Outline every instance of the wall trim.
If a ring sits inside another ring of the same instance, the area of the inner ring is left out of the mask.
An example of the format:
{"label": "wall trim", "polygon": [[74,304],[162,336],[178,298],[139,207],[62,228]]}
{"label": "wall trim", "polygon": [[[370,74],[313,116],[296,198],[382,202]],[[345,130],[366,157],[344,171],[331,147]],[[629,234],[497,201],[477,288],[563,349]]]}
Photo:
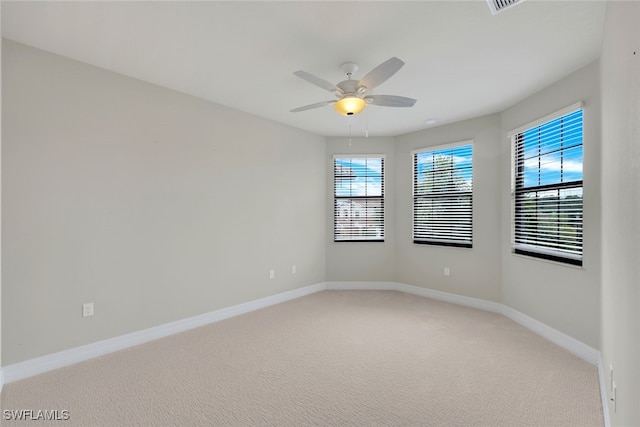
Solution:
{"label": "wall trim", "polygon": [[392,282],[326,282],[326,289],[345,290],[391,290],[398,291],[482,310],[501,314],[537,334],[543,337],[593,365],[597,365],[600,352],[576,339],[555,329],[504,304],[421,287],[407,284]]}
{"label": "wall trim", "polygon": [[343,290],[393,290],[463,306],[500,314],[506,317],[591,364],[597,366],[604,421],[605,427],[611,427],[603,364],[601,356],[601,352],[564,333],[557,330],[504,304],[421,287],[407,284],[390,282],[326,282],[326,289]]}
{"label": "wall trim", "polygon": [[393,282],[371,282],[349,281],[335,281],[333,282],[325,282],[325,289],[328,290],[397,290],[397,284]]}
{"label": "wall trim", "polygon": [[3,370],[4,380],[8,383],[77,363],[120,350],[202,326],[223,320],[320,291],[325,289],[324,282],[308,286],[221,309],[142,330],[70,349],[5,366]]}
{"label": "wall trim", "polygon": [[326,282],[326,290],[386,290],[403,292],[409,294],[438,300],[464,306],[497,313],[501,313],[501,304],[485,300],[444,292],[412,285],[395,282]]}
{"label": "wall trim", "polygon": [[454,304],[468,307],[490,312],[501,314],[502,304],[496,302],[470,297],[460,295],[407,284],[396,283],[397,290],[414,295],[433,299]]}
{"label": "wall trim", "polygon": [[397,291],[503,315],[593,365],[597,366],[599,379],[605,427],[610,427],[610,421],[604,371],[600,352],[576,339],[557,330],[504,304],[397,282],[375,282],[336,281],[323,282],[195,316],[89,344],[17,363],[0,368],[0,393],[5,384],[63,367],[137,345],[209,324],[325,290],[380,290]]}
{"label": "wall trim", "polygon": [[502,314],[510,319],[561,347],[593,365],[596,366],[599,356],[599,351],[566,334],[555,329],[506,305],[502,304]]}
{"label": "wall trim", "polygon": [[609,410],[609,402],[607,392],[607,387],[605,379],[605,374],[603,362],[600,351],[597,363],[599,380],[601,398],[602,404],[604,423],[604,427],[611,427],[610,415]]}

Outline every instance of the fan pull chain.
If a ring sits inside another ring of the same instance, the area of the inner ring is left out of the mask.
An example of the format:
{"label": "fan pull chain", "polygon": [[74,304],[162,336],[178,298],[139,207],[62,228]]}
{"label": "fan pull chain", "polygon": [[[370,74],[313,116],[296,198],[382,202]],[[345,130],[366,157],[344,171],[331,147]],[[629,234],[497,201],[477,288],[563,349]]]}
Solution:
{"label": "fan pull chain", "polygon": [[347,115],[346,120],[348,128],[348,140],[349,146],[352,146],[352,131],[351,127],[352,121],[352,117],[348,116]]}
{"label": "fan pull chain", "polygon": [[366,117],[365,134],[365,138],[368,138],[368,130],[369,118],[368,109],[366,109],[365,113]]}

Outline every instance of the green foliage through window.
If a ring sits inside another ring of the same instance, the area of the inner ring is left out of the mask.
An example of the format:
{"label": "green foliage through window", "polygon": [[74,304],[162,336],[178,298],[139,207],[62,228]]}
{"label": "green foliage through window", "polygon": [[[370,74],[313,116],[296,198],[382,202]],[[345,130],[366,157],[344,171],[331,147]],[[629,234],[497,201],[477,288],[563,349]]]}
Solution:
{"label": "green foliage through window", "polygon": [[420,150],[413,153],[413,243],[442,245],[449,246],[472,247],[473,148],[472,143],[465,142],[456,145],[441,148]]}
{"label": "green foliage through window", "polygon": [[582,265],[583,231],[583,157],[583,111],[580,109],[526,130],[514,136],[513,140],[514,148],[514,252],[526,255],[578,265]]}

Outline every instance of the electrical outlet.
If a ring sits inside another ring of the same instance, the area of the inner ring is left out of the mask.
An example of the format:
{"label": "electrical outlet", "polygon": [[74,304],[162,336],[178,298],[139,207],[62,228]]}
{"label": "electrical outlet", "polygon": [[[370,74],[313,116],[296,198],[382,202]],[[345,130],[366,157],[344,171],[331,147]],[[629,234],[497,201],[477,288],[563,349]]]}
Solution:
{"label": "electrical outlet", "polygon": [[94,308],[93,303],[86,303],[84,304],[83,305],[83,311],[82,313],[83,317],[86,317],[94,315]]}
{"label": "electrical outlet", "polygon": [[297,270],[296,266],[294,264],[291,268],[291,272],[292,274],[296,274]]}
{"label": "electrical outlet", "polygon": [[275,270],[273,269],[272,268],[269,272],[269,277],[270,279],[274,279],[275,277]]}
{"label": "electrical outlet", "polygon": [[450,269],[449,267],[445,267],[444,270],[444,275],[446,276],[450,276]]}

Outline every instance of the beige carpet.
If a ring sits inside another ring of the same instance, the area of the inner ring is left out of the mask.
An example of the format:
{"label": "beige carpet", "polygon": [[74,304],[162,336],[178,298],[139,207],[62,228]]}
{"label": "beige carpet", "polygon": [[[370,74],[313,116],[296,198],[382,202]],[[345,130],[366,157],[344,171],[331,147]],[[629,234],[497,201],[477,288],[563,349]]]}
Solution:
{"label": "beige carpet", "polygon": [[[132,425],[161,426],[532,426],[603,426],[596,368],[502,316],[392,291],[325,291],[302,298],[7,385],[2,392],[3,426],[26,425],[30,423],[5,421],[5,410],[24,409],[69,411],[69,420],[50,423],[59,426],[109,426]],[[33,425],[43,426],[49,423],[37,420]]]}

